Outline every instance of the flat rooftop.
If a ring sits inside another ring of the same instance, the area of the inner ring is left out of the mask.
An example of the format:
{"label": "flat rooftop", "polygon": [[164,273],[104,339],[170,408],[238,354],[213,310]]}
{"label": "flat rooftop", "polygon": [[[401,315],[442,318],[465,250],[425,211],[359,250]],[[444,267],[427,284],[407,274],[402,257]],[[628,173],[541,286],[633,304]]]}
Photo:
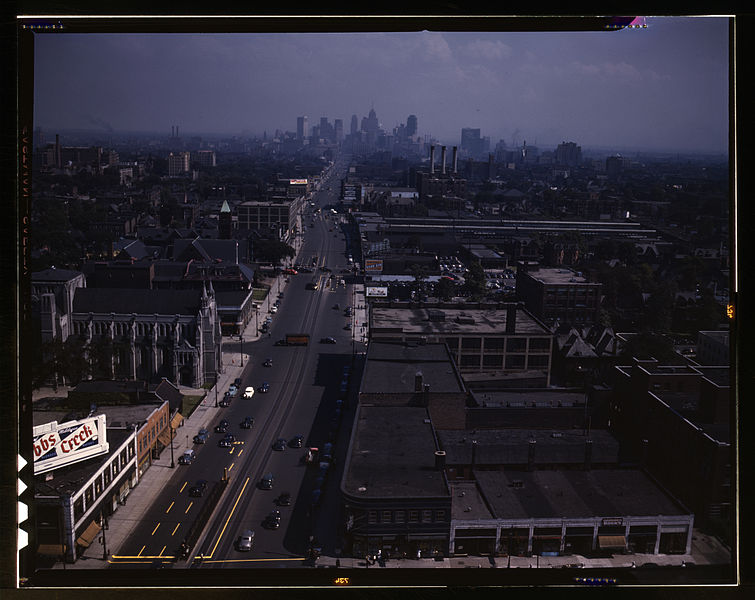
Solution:
{"label": "flat rooftop", "polygon": [[[567,284],[571,283],[588,284],[590,283],[587,278],[570,269],[558,268],[541,267],[536,270],[528,271],[526,273],[536,280],[546,284]],[[596,283],[595,285],[601,285]]]}
{"label": "flat rooftop", "polygon": [[422,373],[423,384],[429,384],[431,391],[454,392],[464,392],[464,386],[455,371],[452,359],[444,344],[408,345],[396,343],[373,342],[369,346],[360,391],[365,394],[386,393],[413,393],[415,389],[415,377],[418,372]]}
{"label": "flat rooftop", "polygon": [[[373,307],[371,311],[371,333],[376,334],[391,330],[418,335],[447,335],[451,336],[500,335],[506,333],[506,309],[452,308],[421,308]],[[516,312],[516,321],[515,334],[523,334],[551,336],[550,331],[536,320],[524,309],[518,308]],[[445,314],[445,321],[430,320],[430,312],[441,312]],[[459,322],[459,316],[463,322]]]}
{"label": "flat rooftop", "polygon": [[455,520],[468,519],[492,519],[493,517],[484,500],[479,490],[475,481],[459,481],[450,484],[451,490],[451,518]]}
{"label": "flat rooftop", "polygon": [[[568,408],[585,405],[585,394],[581,392],[561,391],[517,391],[513,392],[480,390],[473,393],[474,398],[480,406],[500,408]],[[465,374],[463,379],[467,380],[469,376]]]}
{"label": "flat rooftop", "polygon": [[[491,507],[495,518],[593,518],[597,516],[646,516],[653,515],[679,516],[690,514],[669,497],[640,470],[632,469],[594,469],[589,471],[569,470],[501,471],[484,471],[476,470],[474,474],[483,495]],[[514,487],[514,480],[522,482],[521,487]]]}
{"label": "flat rooftop", "polygon": [[[149,404],[106,406],[98,406],[92,416],[105,414],[107,427],[126,427],[130,424],[140,424],[147,420],[150,414],[159,408],[162,402],[157,402]],[[89,412],[75,409],[67,409],[63,407],[57,407],[53,404],[47,404],[46,410],[38,410],[36,405],[33,412],[33,426],[37,426],[56,421],[60,424],[70,420],[79,420],[85,418]]]}
{"label": "flat rooftop", "polygon": [[426,408],[360,406],[352,438],[351,452],[347,459],[342,482],[342,490],[350,495],[368,498],[393,497],[447,497],[448,493],[442,472],[435,469],[435,443],[430,423],[423,422],[429,417]]}
{"label": "flat rooftop", "polygon": [[472,464],[472,441],[476,441],[475,464],[500,465],[527,465],[530,440],[535,440],[535,464],[583,464],[585,459],[585,446],[587,439],[592,441],[591,459],[593,463],[616,463],[618,459],[619,443],[608,431],[595,429],[586,437],[581,429],[501,429],[455,430],[438,430],[437,435],[441,449],[445,451],[447,464],[468,465]]}

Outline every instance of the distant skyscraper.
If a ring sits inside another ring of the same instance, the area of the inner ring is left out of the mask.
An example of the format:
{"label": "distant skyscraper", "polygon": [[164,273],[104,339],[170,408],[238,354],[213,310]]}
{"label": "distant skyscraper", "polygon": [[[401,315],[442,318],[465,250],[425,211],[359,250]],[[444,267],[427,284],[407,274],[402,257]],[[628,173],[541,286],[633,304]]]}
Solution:
{"label": "distant skyscraper", "polygon": [[367,129],[368,133],[377,134],[379,127],[379,123],[374,108],[371,108],[367,118]]}
{"label": "distant skyscraper", "polygon": [[171,153],[168,157],[168,173],[169,177],[175,177],[189,172],[190,164],[190,152],[180,152],[178,153]]}
{"label": "distant skyscraper", "polygon": [[581,163],[581,147],[573,142],[563,142],[557,146],[555,155],[556,163],[560,165],[574,167]]}
{"label": "distant skyscraper", "polygon": [[414,115],[410,115],[407,120],[406,127],[406,135],[409,137],[414,136],[417,132],[417,117]]}
{"label": "distant skyscraper", "polygon": [[352,135],[356,134],[359,130],[358,118],[357,118],[356,114],[353,114],[351,118],[350,132]]}
{"label": "distant skyscraper", "polygon": [[335,119],[334,124],[334,135],[336,143],[341,143],[344,137],[343,128],[343,123],[342,119]]}
{"label": "distant skyscraper", "polygon": [[297,139],[302,140],[308,137],[309,135],[308,120],[307,116],[302,116],[297,118]]}
{"label": "distant skyscraper", "polygon": [[461,133],[461,150],[472,156],[480,155],[483,151],[482,145],[484,143],[480,137],[480,128],[462,128]]}

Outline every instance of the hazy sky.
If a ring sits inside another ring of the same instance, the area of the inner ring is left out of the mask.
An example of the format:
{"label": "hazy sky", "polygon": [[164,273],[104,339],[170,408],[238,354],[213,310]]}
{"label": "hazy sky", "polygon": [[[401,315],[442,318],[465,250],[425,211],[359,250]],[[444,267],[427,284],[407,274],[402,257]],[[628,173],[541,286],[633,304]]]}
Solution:
{"label": "hazy sky", "polygon": [[272,133],[276,129],[296,131],[296,116],[308,115],[310,126],[324,116],[343,119],[348,134],[352,113],[361,121],[373,105],[383,128],[391,129],[412,114],[417,115],[419,133],[432,135],[444,143],[459,144],[461,127],[479,127],[493,146],[501,139],[548,147],[567,140],[584,145],[726,152],[728,145],[728,18],[647,18],[647,28],[606,32],[414,33],[218,34],[40,34],[35,41],[35,124],[48,131],[77,128],[123,131],[160,131],[170,135],[171,125],[179,125],[182,136],[197,133]]}

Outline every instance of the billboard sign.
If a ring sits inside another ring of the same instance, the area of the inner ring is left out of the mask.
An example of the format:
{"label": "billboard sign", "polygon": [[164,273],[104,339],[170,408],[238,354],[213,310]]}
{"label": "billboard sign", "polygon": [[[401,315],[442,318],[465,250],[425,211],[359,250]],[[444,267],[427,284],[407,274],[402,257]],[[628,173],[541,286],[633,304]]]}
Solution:
{"label": "billboard sign", "polygon": [[365,259],[364,266],[365,274],[381,274],[383,269],[383,259]]}
{"label": "billboard sign", "polygon": [[305,185],[309,182],[308,181],[307,179],[290,179],[289,182],[290,185]]}
{"label": "billboard sign", "polygon": [[33,448],[34,470],[35,475],[55,469],[96,456],[105,454],[110,450],[106,437],[106,418],[104,414],[75,421],[69,421],[60,425],[55,421],[38,426],[33,428]]}
{"label": "billboard sign", "polygon": [[384,298],[388,296],[388,287],[366,287],[365,292],[367,297],[373,297]]}

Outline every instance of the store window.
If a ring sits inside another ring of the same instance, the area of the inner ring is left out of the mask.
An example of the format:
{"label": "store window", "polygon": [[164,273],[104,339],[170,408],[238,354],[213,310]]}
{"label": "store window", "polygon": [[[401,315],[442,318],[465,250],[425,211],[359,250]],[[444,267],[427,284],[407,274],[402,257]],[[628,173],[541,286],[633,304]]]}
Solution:
{"label": "store window", "polygon": [[505,369],[523,369],[525,366],[525,355],[510,355],[506,357]]}
{"label": "store window", "polygon": [[85,502],[87,507],[91,506],[93,502],[94,492],[94,485],[91,485],[86,488],[84,496]]}
{"label": "store window", "polygon": [[397,510],[396,512],[395,510],[395,523],[404,523],[405,521],[405,511],[401,510]]}
{"label": "store window", "polygon": [[519,338],[513,337],[507,339],[507,352],[524,352],[526,349],[526,338]]}
{"label": "store window", "polygon": [[384,510],[383,512],[382,510],[381,521],[383,523],[388,523],[392,522],[392,512],[388,510]]}
{"label": "store window", "polygon": [[79,497],[74,503],[74,517],[76,521],[82,516],[84,512],[83,503],[83,498]]}
{"label": "store window", "polygon": [[432,511],[430,510],[423,510],[422,513],[422,521],[425,522],[432,522]]}
{"label": "store window", "polygon": [[104,470],[104,484],[106,488],[109,485],[112,480],[111,478],[111,474],[109,469]]}
{"label": "store window", "polygon": [[445,519],[445,510],[436,510],[435,513],[435,520],[438,521],[444,521]]}
{"label": "store window", "polygon": [[409,513],[409,517],[408,519],[410,523],[417,523],[419,520],[419,511],[415,510],[410,510]]}
{"label": "store window", "polygon": [[372,511],[368,511],[368,523],[371,524],[376,524],[377,522],[377,511],[371,510]]}

